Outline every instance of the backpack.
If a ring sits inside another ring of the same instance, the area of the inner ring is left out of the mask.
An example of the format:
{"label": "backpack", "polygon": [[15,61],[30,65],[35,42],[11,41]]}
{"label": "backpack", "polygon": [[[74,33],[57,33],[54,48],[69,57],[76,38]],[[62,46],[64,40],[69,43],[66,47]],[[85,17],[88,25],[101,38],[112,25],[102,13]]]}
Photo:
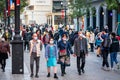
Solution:
{"label": "backpack", "polygon": [[103,47],[108,48],[110,47],[111,40],[109,36],[105,37],[103,44]]}

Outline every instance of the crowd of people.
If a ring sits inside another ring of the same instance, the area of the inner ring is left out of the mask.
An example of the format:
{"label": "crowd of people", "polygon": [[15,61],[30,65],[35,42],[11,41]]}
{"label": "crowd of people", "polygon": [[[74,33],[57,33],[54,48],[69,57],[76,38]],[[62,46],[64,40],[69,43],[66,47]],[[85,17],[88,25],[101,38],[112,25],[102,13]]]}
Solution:
{"label": "crowd of people", "polygon": [[[95,53],[97,57],[101,57],[103,61],[102,62],[102,69],[109,71],[110,70],[114,70],[114,61],[119,69],[119,63],[117,59],[117,52],[119,52],[119,45],[120,47],[119,41],[119,37],[113,32],[109,32],[108,28],[103,29],[101,32],[99,31],[98,27],[94,30],[86,30],[85,32],[81,30],[79,31],[75,31],[72,29],[67,30],[67,29],[63,27],[58,29],[59,30],[54,31],[52,27],[40,26],[23,26],[21,30],[21,36],[23,37],[24,43],[24,50],[29,50],[30,56],[30,67],[31,73],[30,77],[33,77],[34,75],[34,60],[36,63],[36,70],[35,77],[39,77],[38,73],[39,71],[39,62],[41,54],[44,54],[45,56],[46,61],[47,65],[47,77],[51,77],[50,68],[53,67],[54,73],[54,78],[58,79],[57,70],[57,64],[60,64],[61,66],[61,76],[64,76],[66,73],[66,67],[70,66],[70,55],[76,57],[77,61],[77,66],[78,74],[80,75],[83,73],[85,73],[84,66],[85,68],[85,59],[87,55],[88,57],[89,52],[93,52]],[[4,33],[1,32],[2,30],[0,29],[0,34],[1,38],[0,43],[0,63],[2,66],[3,71],[5,71],[6,59],[8,58],[8,54],[10,54],[10,52],[9,41],[12,40],[13,34],[13,32],[11,32],[15,30],[6,29]],[[110,65],[109,67],[108,58],[110,52]],[[45,52],[46,53],[42,53],[42,50],[44,46]],[[6,57],[4,56],[5,54],[6,56]],[[5,45],[4,47],[2,46]]]}

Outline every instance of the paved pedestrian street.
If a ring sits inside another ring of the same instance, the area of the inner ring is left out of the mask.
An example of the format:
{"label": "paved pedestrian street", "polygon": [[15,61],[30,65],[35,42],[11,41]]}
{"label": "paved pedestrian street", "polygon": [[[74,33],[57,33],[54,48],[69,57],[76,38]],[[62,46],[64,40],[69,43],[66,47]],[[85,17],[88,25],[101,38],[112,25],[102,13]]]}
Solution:
{"label": "paved pedestrian street", "polygon": [[[67,67],[66,72],[67,74],[63,77],[61,77],[60,67],[58,64],[57,68],[58,66],[58,75],[59,79],[57,80],[120,80],[120,70],[106,71],[102,70],[101,67],[101,63],[102,59],[98,57],[95,57],[97,56],[93,53],[89,53],[89,54],[86,58],[86,62],[85,73],[80,76],[81,75],[78,75],[76,67],[76,58],[72,56],[71,57],[71,66],[69,67]],[[52,70],[54,69],[51,69],[51,74],[52,74],[50,78],[47,78],[46,76],[47,74],[46,61],[44,57],[44,50],[43,53],[41,56],[40,61],[40,65],[39,78],[30,78],[30,74],[29,61],[30,61],[29,59],[29,55],[28,51],[25,51],[24,56],[24,74],[11,74],[11,57],[8,59],[7,60],[6,71],[4,72],[3,73],[1,69],[0,72],[0,80],[56,80],[53,77],[53,72]],[[120,55],[118,55],[119,63],[120,61]]]}

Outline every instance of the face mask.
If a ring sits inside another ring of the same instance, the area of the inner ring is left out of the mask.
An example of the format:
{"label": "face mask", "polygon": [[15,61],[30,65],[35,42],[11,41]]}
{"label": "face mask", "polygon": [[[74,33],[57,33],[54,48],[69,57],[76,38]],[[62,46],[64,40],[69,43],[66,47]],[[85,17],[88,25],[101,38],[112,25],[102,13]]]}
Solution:
{"label": "face mask", "polygon": [[64,38],[62,39],[65,41],[68,39]]}
{"label": "face mask", "polygon": [[34,40],[37,40],[39,38],[35,37],[34,36]]}
{"label": "face mask", "polygon": [[50,44],[53,44],[54,42],[55,41],[50,41]]}
{"label": "face mask", "polygon": [[80,37],[83,37],[83,34],[79,34]]}

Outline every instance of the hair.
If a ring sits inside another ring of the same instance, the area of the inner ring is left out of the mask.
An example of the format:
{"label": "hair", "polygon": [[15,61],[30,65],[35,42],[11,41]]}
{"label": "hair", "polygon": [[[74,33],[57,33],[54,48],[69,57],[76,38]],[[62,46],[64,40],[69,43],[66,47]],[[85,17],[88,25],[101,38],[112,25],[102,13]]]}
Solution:
{"label": "hair", "polygon": [[39,31],[41,30],[36,30],[36,33]]}
{"label": "hair", "polygon": [[112,32],[111,35],[115,38],[116,37],[116,33]]}
{"label": "hair", "polygon": [[67,34],[63,33],[62,35],[62,39],[64,36],[68,37]]}

